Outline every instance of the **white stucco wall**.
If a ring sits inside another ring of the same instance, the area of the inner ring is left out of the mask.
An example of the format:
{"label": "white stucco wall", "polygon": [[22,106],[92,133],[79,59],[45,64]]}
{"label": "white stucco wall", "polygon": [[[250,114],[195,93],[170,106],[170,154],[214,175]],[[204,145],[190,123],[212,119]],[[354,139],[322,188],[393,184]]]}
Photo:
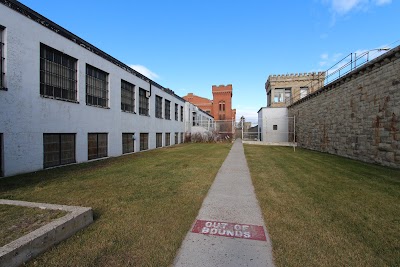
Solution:
{"label": "white stucco wall", "polygon": [[[258,115],[259,120],[258,122],[259,127],[259,131],[261,135],[261,141],[266,142],[288,142],[288,124],[292,120],[286,116],[288,116],[287,108],[272,108],[264,107],[259,110]],[[273,127],[275,125],[277,126],[277,130],[274,130]]]}
{"label": "white stucco wall", "polygon": [[[191,103],[187,102],[185,104],[185,114],[184,118],[185,124],[185,131],[194,133],[197,132],[202,132],[213,131],[215,126],[214,122],[214,118],[212,116]],[[195,125],[193,125],[193,117],[195,117]]]}
{"label": "white stucco wall", "polygon": [[[135,133],[135,152],[140,150],[140,133],[149,133],[149,149],[156,148],[156,133],[163,132],[163,144],[166,133],[171,133],[171,144],[175,143],[174,136],[175,132],[185,132],[185,126],[186,114],[189,114],[188,105],[181,99],[172,95],[153,85],[149,102],[150,116],[139,115],[139,87],[150,91],[150,83],[126,71],[107,60],[93,53],[36,22],[5,6],[0,3],[0,25],[6,27],[4,34],[5,40],[5,49],[6,81],[7,91],[0,90],[0,131],[3,135],[3,156],[4,176],[39,170],[43,168],[43,133],[76,133],[76,162],[83,162],[88,160],[88,133],[108,133],[108,156],[118,156],[122,154],[122,133]],[[40,42],[77,59],[78,81],[77,103],[73,103],[41,97],[40,92]],[[85,77],[86,63],[109,73],[109,108],[101,108],[86,105],[85,97],[86,93]],[[121,111],[121,78],[135,85],[135,114]],[[171,101],[171,120],[155,118],[155,94],[164,98]],[[175,103],[179,104],[179,120],[175,121]],[[181,121],[180,106],[184,106],[185,121]],[[179,133],[179,142],[183,141]]]}

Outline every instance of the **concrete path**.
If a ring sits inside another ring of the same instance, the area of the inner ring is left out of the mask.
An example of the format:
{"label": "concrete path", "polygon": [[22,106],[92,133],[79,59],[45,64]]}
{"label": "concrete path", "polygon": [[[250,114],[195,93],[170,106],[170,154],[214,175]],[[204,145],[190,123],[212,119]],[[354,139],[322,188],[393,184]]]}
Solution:
{"label": "concrete path", "polygon": [[272,247],[264,223],[260,208],[255,195],[241,140],[236,140],[231,150],[220,169],[203,203],[196,220],[186,237],[174,262],[174,266],[258,266],[274,266],[272,256]]}

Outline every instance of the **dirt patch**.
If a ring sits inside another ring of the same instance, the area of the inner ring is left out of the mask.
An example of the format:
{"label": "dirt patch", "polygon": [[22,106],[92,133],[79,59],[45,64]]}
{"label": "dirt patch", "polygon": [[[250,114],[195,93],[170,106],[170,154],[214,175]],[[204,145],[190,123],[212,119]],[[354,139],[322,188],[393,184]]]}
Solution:
{"label": "dirt patch", "polygon": [[61,217],[67,214],[67,212],[59,210],[53,210],[37,208],[25,207],[9,205],[0,205],[0,246],[3,246],[47,224],[53,220]]}

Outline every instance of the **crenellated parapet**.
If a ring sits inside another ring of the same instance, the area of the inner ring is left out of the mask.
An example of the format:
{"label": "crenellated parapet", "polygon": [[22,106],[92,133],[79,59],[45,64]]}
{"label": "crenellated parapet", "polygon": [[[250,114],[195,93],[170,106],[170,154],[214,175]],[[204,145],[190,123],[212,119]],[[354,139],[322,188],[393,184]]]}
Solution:
{"label": "crenellated parapet", "polygon": [[269,75],[268,80],[271,81],[279,81],[292,80],[290,81],[299,80],[320,79],[325,79],[325,72],[310,72],[308,73],[297,73],[287,74]]}

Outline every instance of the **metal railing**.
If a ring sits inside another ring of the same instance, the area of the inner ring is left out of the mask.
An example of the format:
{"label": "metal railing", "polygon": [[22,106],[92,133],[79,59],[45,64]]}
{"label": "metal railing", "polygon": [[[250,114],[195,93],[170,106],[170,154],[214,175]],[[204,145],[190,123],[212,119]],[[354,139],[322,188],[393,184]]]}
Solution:
{"label": "metal railing", "polygon": [[291,94],[290,98],[285,98],[286,107],[298,101],[303,98],[309,94],[314,92],[326,85],[342,77],[352,71],[360,67],[370,61],[370,52],[377,51],[387,51],[391,49],[387,48],[379,48],[377,49],[372,49],[364,52],[358,53],[351,53],[346,56],[325,71],[318,73],[317,77],[312,79],[309,83],[301,87],[304,88],[308,88],[307,94],[300,90],[297,92]]}

